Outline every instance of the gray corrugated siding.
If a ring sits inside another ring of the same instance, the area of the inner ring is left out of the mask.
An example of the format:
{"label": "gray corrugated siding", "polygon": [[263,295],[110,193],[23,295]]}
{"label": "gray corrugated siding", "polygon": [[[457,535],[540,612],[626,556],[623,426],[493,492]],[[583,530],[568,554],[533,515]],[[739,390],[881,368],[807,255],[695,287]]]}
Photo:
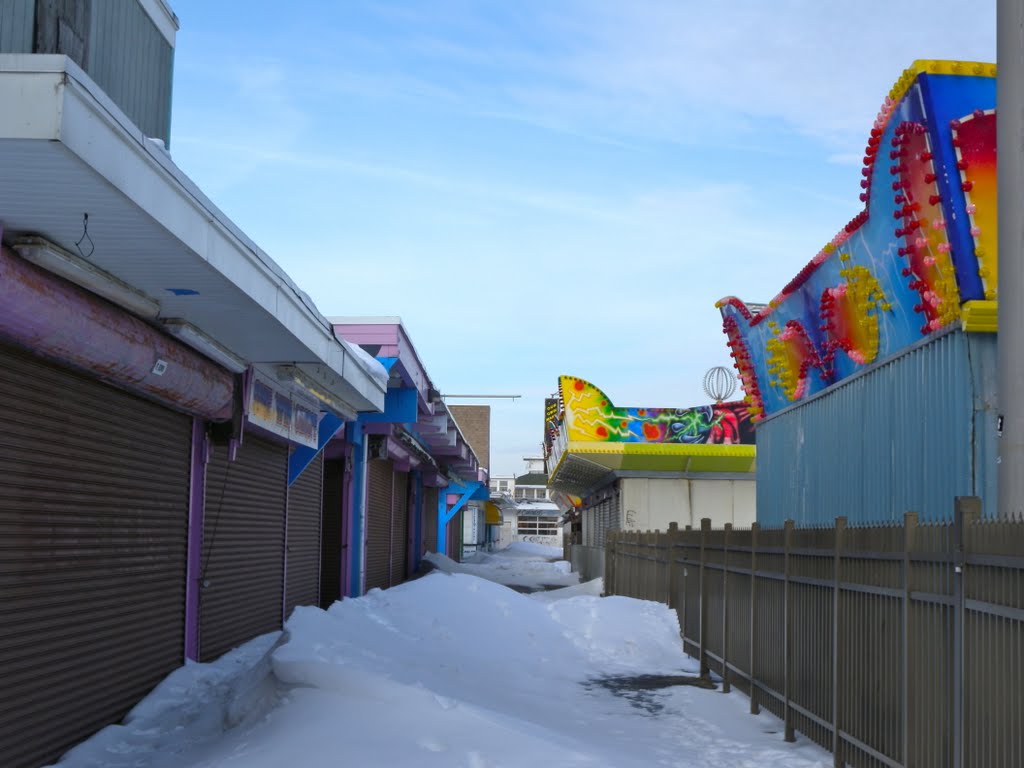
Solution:
{"label": "gray corrugated siding", "polygon": [[390,568],[392,501],[392,462],[388,460],[375,459],[368,462],[366,549],[366,591],[375,588],[385,588],[389,587]]}
{"label": "gray corrugated siding", "polygon": [[955,495],[981,495],[987,514],[995,514],[995,336],[991,334],[965,334],[956,330],[915,349],[804,404],[773,417],[758,425],[757,515],[761,525],[778,526],[790,517],[799,525],[825,524],[842,515],[854,523],[900,520],[905,511],[917,511],[922,521],[950,519]]}
{"label": "gray corrugated siding", "polygon": [[0,4],[0,53],[31,53],[33,49],[35,9],[35,0],[3,0]]}
{"label": "gray corrugated siding", "polygon": [[285,615],[286,620],[297,605],[319,605],[321,515],[322,509],[323,456],[321,452],[288,489],[288,504]]}
{"label": "gray corrugated siding", "polygon": [[343,520],[343,461],[331,460],[325,462],[323,470],[322,528],[321,545],[320,607],[326,608],[341,597],[341,583]]}
{"label": "gray corrugated siding", "polygon": [[173,59],[173,49],[136,0],[105,0],[92,4],[92,38],[89,44],[89,59],[86,71],[142,131],[145,135],[162,139],[169,145]]}
{"label": "gray corrugated siding", "polygon": [[390,572],[390,586],[404,582],[406,575],[406,561],[408,550],[407,542],[409,529],[408,523],[409,511],[408,507],[409,477],[408,473],[402,472],[394,472],[393,498],[392,541]]}
{"label": "gray corrugated siding", "polygon": [[227,462],[227,446],[213,446],[207,471],[203,551],[203,587],[200,597],[200,661],[209,661],[258,635],[279,629],[281,625],[287,468],[287,448],[247,434],[234,462]]}
{"label": "gray corrugated siding", "polygon": [[56,758],[69,747],[122,716],[160,680],[183,661],[191,419],[105,385],[0,346],[0,604],[4,618],[0,625],[0,764],[8,768],[38,765]]}

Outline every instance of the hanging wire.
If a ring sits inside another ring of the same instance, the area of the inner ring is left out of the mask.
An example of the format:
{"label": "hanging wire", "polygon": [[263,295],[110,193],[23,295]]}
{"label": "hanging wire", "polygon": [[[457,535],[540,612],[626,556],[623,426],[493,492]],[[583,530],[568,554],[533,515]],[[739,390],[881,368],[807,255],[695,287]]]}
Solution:
{"label": "hanging wire", "polygon": [[[95,245],[91,237],[88,233],[88,213],[83,213],[83,231],[82,235],[75,245],[82,257],[87,260],[90,259],[95,251]],[[89,250],[88,255],[84,252],[81,245],[83,242],[87,242]]]}
{"label": "hanging wire", "polygon": [[212,531],[206,553],[206,557],[201,569],[199,581],[201,588],[205,589],[206,585],[206,576],[210,561],[213,551],[222,510],[230,472],[233,463],[228,456],[218,499],[214,512]]}

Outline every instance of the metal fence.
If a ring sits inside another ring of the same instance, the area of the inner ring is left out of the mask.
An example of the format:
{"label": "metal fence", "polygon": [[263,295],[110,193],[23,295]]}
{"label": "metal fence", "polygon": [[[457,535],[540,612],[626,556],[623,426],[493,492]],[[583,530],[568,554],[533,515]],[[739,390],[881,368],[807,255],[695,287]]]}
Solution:
{"label": "metal fence", "polygon": [[915,513],[907,513],[902,525],[848,527],[842,517],[830,528],[796,529],[790,520],[780,529],[712,530],[706,518],[700,528],[656,533],[619,532],[608,536],[605,592],[664,602],[677,610],[685,652],[700,660],[702,673],[720,674],[726,693],[733,685],[748,694],[752,714],[765,708],[783,720],[787,741],[799,731],[834,753],[836,766],[912,768],[1018,768],[1024,761],[1024,522],[979,520],[980,499],[960,496],[952,523],[919,524]]}

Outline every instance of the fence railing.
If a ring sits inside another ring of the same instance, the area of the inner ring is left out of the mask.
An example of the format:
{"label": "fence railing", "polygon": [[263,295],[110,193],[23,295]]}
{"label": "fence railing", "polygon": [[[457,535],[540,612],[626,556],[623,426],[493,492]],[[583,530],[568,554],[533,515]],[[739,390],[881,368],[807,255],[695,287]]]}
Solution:
{"label": "fence railing", "polygon": [[953,523],[920,525],[914,512],[906,515],[902,525],[848,527],[842,517],[830,528],[796,529],[790,520],[783,529],[712,529],[706,518],[699,528],[656,533],[619,532],[609,535],[606,555],[605,592],[664,602],[677,610],[685,652],[699,659],[702,672],[720,674],[726,693],[734,685],[749,695],[752,714],[764,707],[784,721],[784,738],[793,740],[797,730],[833,752],[836,766],[908,768],[1017,768],[1024,761],[1024,522],[979,520],[980,499],[957,498]]}

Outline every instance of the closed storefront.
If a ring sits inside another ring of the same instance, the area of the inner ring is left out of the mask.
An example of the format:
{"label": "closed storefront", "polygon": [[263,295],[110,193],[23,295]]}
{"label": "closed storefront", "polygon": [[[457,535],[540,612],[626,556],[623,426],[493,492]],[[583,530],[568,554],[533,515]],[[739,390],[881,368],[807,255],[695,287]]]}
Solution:
{"label": "closed storefront", "polygon": [[200,602],[200,661],[209,661],[255,636],[281,628],[284,566],[287,447],[247,434],[234,462],[228,461],[227,446],[213,446],[207,470],[206,498]]}
{"label": "closed storefront", "polygon": [[396,472],[393,476],[393,512],[391,529],[392,533],[392,541],[390,561],[390,586],[402,583],[406,578],[409,528],[409,474],[405,472]]}
{"label": "closed storefront", "polygon": [[447,540],[447,556],[456,561],[462,561],[462,555],[463,530],[464,522],[464,513],[461,509],[449,522],[446,530]]}
{"label": "closed storefront", "polygon": [[34,766],[55,759],[71,745],[122,716],[166,674],[183,663],[191,421],[190,417],[0,344],[0,548],[0,600],[5,618],[0,624],[0,766]]}
{"label": "closed storefront", "polygon": [[287,544],[286,548],[285,615],[286,620],[297,605],[319,605],[321,519],[324,459],[321,452],[288,489]]}
{"label": "closed storefront", "polygon": [[424,487],[424,518],[425,552],[437,553],[438,507],[438,502],[439,490],[435,487]]}
{"label": "closed storefront", "polygon": [[342,580],[343,554],[345,549],[346,525],[343,513],[344,476],[344,460],[326,460],[323,466],[322,521],[319,606],[325,609],[342,596]]}
{"label": "closed storefront", "polygon": [[390,560],[392,529],[393,473],[391,460],[375,459],[368,462],[366,533],[366,591],[375,588],[388,588],[390,579]]}

